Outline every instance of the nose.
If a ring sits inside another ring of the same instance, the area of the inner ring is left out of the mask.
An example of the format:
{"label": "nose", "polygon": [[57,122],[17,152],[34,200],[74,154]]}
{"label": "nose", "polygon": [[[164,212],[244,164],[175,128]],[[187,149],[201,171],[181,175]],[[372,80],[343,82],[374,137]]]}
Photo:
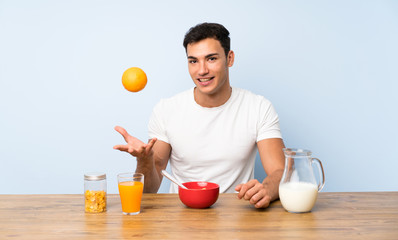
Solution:
{"label": "nose", "polygon": [[208,69],[206,62],[205,61],[201,63],[200,62],[199,70],[198,74],[201,76],[205,76],[209,72]]}

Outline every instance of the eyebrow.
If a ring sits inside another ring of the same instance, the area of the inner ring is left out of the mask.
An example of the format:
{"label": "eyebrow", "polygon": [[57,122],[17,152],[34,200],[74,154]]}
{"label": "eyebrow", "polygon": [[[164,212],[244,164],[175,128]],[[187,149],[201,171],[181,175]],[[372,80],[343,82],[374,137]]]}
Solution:
{"label": "eyebrow", "polygon": [[[220,54],[216,53],[212,53],[207,55],[206,54],[205,58],[209,58]],[[186,58],[191,59],[197,59],[197,58],[193,56],[189,56]]]}

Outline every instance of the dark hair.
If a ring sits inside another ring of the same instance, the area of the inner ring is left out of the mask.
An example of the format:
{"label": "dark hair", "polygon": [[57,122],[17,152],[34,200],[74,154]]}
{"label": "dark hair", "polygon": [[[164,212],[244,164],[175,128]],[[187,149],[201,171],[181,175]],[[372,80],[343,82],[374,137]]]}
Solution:
{"label": "dark hair", "polygon": [[225,52],[226,57],[227,57],[230,50],[230,41],[229,32],[223,25],[215,23],[206,23],[206,22],[197,25],[189,29],[189,30],[185,35],[183,45],[187,53],[187,48],[188,44],[194,43],[198,42],[207,38],[212,38],[219,41]]}

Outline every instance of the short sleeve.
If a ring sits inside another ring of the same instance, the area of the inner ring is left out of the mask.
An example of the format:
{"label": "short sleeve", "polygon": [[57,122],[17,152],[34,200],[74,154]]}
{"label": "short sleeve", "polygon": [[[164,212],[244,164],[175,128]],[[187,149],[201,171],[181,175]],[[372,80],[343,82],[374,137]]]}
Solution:
{"label": "short sleeve", "polygon": [[165,124],[164,111],[166,110],[161,106],[163,105],[163,101],[161,100],[154,108],[151,115],[148,125],[148,133],[150,138],[155,138],[155,137],[159,140],[169,143],[169,140],[166,133]]}
{"label": "short sleeve", "polygon": [[280,130],[279,122],[279,118],[271,102],[264,98],[261,104],[258,122],[257,127],[257,142],[265,139],[274,138],[282,138],[282,136]]}

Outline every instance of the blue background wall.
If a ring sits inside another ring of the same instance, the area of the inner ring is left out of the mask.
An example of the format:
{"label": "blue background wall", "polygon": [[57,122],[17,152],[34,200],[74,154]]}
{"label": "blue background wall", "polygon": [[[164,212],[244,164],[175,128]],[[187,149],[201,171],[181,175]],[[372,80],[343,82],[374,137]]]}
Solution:
{"label": "blue background wall", "polygon": [[[185,1],[42,1],[0,0],[0,194],[45,193],[81,193],[83,189],[83,173],[93,171],[105,171],[108,176],[108,192],[117,193],[116,173],[135,170],[136,161],[127,154],[113,150],[112,146],[123,142],[121,136],[112,129],[116,125],[121,125],[138,138],[147,140],[147,123],[153,106],[162,98],[169,97],[194,85],[188,74],[185,54],[182,44],[184,34],[192,26],[205,21],[222,23],[230,30],[236,61],[230,71],[232,85],[250,90],[271,99],[280,116],[282,133],[287,146],[311,149],[314,155],[322,160],[326,173],[325,191],[398,191],[398,181],[395,173],[398,168],[398,106],[398,1],[218,1],[206,0],[196,3]],[[134,66],[141,67],[148,74],[149,82],[145,89],[137,94],[128,92],[121,86],[121,76],[124,70]],[[265,177],[259,161],[256,166],[256,178],[261,180]],[[168,192],[169,180],[165,180],[159,192]]]}

